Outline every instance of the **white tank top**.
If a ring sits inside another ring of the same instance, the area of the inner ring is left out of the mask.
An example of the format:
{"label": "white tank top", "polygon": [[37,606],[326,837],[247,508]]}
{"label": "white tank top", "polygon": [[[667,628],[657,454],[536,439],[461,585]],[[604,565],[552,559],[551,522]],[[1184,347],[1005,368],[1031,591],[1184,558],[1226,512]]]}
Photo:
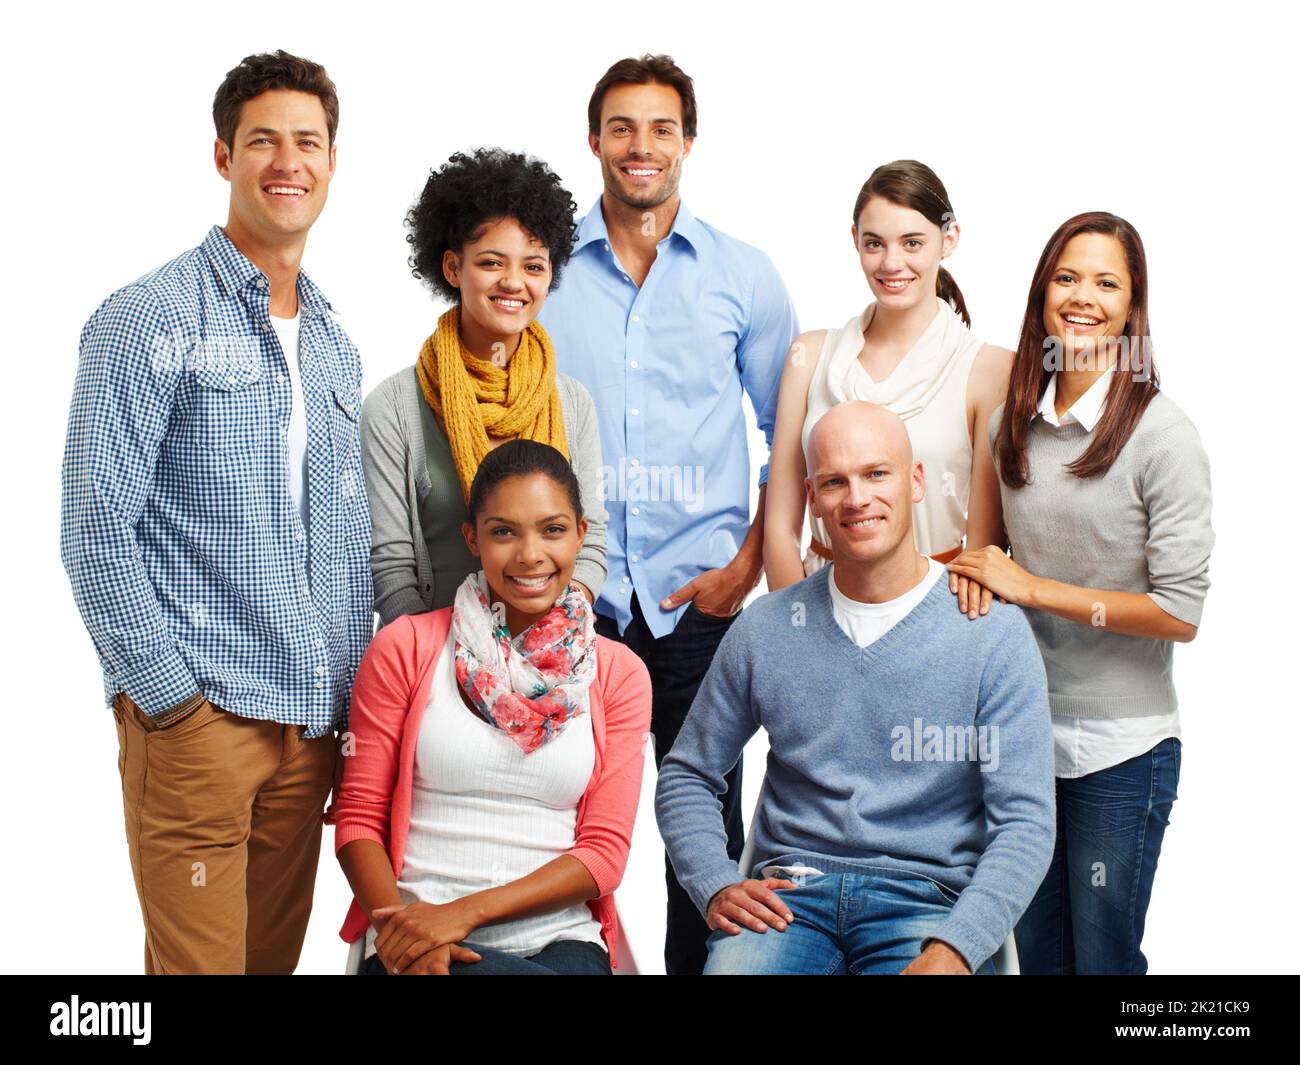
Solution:
{"label": "white tank top", "polygon": [[[967,396],[970,371],[983,344],[970,332],[948,302],[936,296],[937,312],[932,322],[887,378],[876,383],[859,362],[865,330],[875,314],[874,302],[839,328],[828,331],[808,391],[807,413],[800,436],[806,459],[810,429],[832,407],[843,402],[861,400],[884,406],[902,418],[908,429],[915,459],[923,464],[926,484],[926,497],[912,508],[916,547],[922,554],[938,555],[960,545],[965,532],[973,449],[967,425]],[[808,514],[813,536],[829,548],[830,542],[824,523]],[[808,575],[823,567],[827,562],[810,549],[803,563]]]}
{"label": "white tank top", "polygon": [[[411,817],[403,867],[397,886],[404,902],[421,901],[440,904],[523,877],[575,846],[577,804],[588,787],[594,766],[594,743],[589,705],[584,701],[583,712],[570,720],[560,735],[526,756],[504,732],[480,719],[459,699],[454,672],[453,641],[449,636],[437,664],[416,744]],[[476,929],[466,941],[525,957],[559,939],[582,940],[604,945],[599,926],[586,902],[562,909]]]}

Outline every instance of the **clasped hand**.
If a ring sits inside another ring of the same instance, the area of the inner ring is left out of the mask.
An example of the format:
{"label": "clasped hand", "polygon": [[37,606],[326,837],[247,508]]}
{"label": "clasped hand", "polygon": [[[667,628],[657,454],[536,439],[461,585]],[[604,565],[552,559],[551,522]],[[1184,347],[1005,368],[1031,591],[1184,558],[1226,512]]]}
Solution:
{"label": "clasped hand", "polygon": [[373,918],[385,919],[377,934],[375,942],[376,951],[390,975],[448,975],[451,962],[473,963],[481,960],[481,956],[471,949],[460,945],[460,941],[473,932],[475,926],[458,900],[440,905],[421,902],[380,907],[373,910]]}

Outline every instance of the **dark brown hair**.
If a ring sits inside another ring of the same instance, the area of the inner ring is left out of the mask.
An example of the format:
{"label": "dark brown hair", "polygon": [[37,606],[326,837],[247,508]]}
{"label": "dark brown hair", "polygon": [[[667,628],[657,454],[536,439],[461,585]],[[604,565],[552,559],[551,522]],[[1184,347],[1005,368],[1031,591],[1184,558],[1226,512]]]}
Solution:
{"label": "dark brown hair", "polygon": [[[871,199],[878,197],[900,206],[916,210],[945,234],[955,217],[946,189],[935,173],[926,165],[914,160],[899,160],[876,167],[860,191],[853,209],[853,226],[856,233],[862,211]],[[936,294],[952,305],[969,328],[972,322],[963,297],[950,272],[941,266],[938,272]]]}
{"label": "dark brown hair", "polygon": [[1029,482],[1027,447],[1030,424],[1036,415],[1050,376],[1045,352],[1051,339],[1059,346],[1060,338],[1048,338],[1043,318],[1047,287],[1068,242],[1080,233],[1098,233],[1114,237],[1122,246],[1131,280],[1130,312],[1123,334],[1127,339],[1130,371],[1112,368],[1103,415],[1085,452],[1065,469],[1081,479],[1104,475],[1119,456],[1145,410],[1159,390],[1159,380],[1150,349],[1147,266],[1142,240],[1130,222],[1106,212],[1088,212],[1071,217],[1053,233],[1042,253],[1031,284],[1003,413],[993,450],[1002,481],[1010,488],[1020,488]]}
{"label": "dark brown hair", "polygon": [[600,131],[600,115],[604,97],[609,88],[619,84],[660,84],[676,89],[681,101],[683,138],[696,137],[697,127],[697,111],[692,79],[681,70],[670,56],[645,54],[639,58],[626,58],[613,64],[596,84],[588,105],[589,133],[598,135]]}
{"label": "dark brown hair", "polygon": [[280,50],[273,53],[263,53],[246,57],[228,73],[215,95],[213,103],[213,118],[217,135],[233,153],[233,142],[244,103],[270,90],[283,89],[305,92],[318,96],[325,112],[329,145],[333,144],[338,124],[339,108],[335,87],[323,66]]}

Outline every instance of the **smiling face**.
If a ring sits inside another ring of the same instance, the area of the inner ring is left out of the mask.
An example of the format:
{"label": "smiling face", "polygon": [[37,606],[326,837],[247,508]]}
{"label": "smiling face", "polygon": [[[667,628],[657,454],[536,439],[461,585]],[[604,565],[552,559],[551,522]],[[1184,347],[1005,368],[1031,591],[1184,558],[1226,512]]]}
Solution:
{"label": "smiling face", "polygon": [[680,183],[682,162],[689,155],[694,138],[683,137],[680,96],[674,88],[657,83],[613,85],[605,94],[602,102],[600,134],[589,134],[590,149],[600,158],[606,192],[615,199],[632,207],[653,208],[676,195]]}
{"label": "smiling face", "polygon": [[335,163],[335,147],[328,142],[326,115],[318,95],[292,90],[270,90],[244,102],[231,146],[217,139],[214,149],[214,162],[231,186],[230,212],[227,232],[235,242],[267,247],[305,242],[307,233],[323,208]]}
{"label": "smiling face", "polygon": [[946,234],[919,212],[876,196],[866,203],[852,232],[862,268],[875,299],[883,307],[892,310],[904,310],[934,298],[941,259],[952,253],[958,243],[959,231],[956,222],[950,223]]}
{"label": "smiling face", "polygon": [[910,440],[905,425],[896,415],[874,404],[851,402],[835,406],[814,425],[809,437],[807,462],[809,473],[805,486],[811,513],[825,522],[834,555],[860,562],[876,562],[912,544],[912,506],[924,497],[924,476],[920,463],[913,462]]}
{"label": "smiling face", "polygon": [[534,473],[505,478],[485,498],[474,524],[464,523],[461,529],[471,552],[479,558],[491,593],[491,602],[504,604],[509,631],[516,635],[548,612],[570,583],[578,552],[587,532],[587,519],[576,520],[574,507],[564,487],[544,473]]}
{"label": "smiling face", "polygon": [[512,354],[520,334],[535,319],[545,300],[552,278],[549,252],[546,246],[530,234],[512,217],[488,222],[458,253],[449,249],[444,255],[443,272],[448,281],[459,290],[462,332],[473,350],[489,350],[499,342],[507,357]]}
{"label": "smiling face", "polygon": [[1098,338],[1123,336],[1131,307],[1132,283],[1123,248],[1119,240],[1110,234],[1089,232],[1076,235],[1067,243],[1055,265],[1044,295],[1043,323],[1048,336],[1060,338],[1067,358],[1077,355],[1100,355],[1091,368],[1102,369],[1113,363],[1116,353],[1113,345],[1099,344]]}

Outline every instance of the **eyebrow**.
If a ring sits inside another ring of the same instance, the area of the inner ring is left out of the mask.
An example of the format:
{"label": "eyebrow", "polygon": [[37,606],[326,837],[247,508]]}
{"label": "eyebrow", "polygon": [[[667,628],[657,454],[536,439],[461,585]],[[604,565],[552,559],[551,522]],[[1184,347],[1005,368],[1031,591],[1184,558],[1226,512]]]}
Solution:
{"label": "eyebrow", "polygon": [[[894,464],[888,460],[884,459],[879,459],[866,462],[859,465],[858,469],[865,471],[869,471],[877,469],[894,469]],[[820,479],[827,476],[838,475],[842,475],[842,471],[834,468],[828,469],[818,469],[815,475],[815,479]]]}
{"label": "eyebrow", "polygon": [[[679,120],[669,117],[662,117],[649,120],[649,125],[672,125],[676,126],[680,125]],[[629,116],[612,116],[604,123],[608,125],[615,122],[619,122],[635,124],[636,120]]]}
{"label": "eyebrow", "polygon": [[[1066,265],[1058,265],[1053,272],[1067,272],[1075,274],[1082,274],[1085,272]],[[1103,277],[1112,277],[1118,280],[1122,280],[1119,274],[1109,271],[1103,271],[1094,276]]]}
{"label": "eyebrow", "polygon": [[[568,519],[570,515],[563,513],[557,513],[541,519],[537,520],[536,524],[542,524],[561,519]],[[520,524],[507,518],[499,516],[489,516],[485,520],[499,522],[506,525],[514,526]]]}
{"label": "eyebrow", "polygon": [[[504,258],[510,258],[508,253],[494,249],[481,249],[477,254],[489,254],[498,256]],[[523,257],[526,259],[545,259],[549,256],[541,252],[533,252]]]}
{"label": "eyebrow", "polygon": [[[901,235],[900,239],[907,239],[915,237],[925,237],[927,234],[920,232],[913,232]],[[863,231],[862,235],[874,237],[878,239],[882,239],[879,234],[872,231]]]}
{"label": "eyebrow", "polygon": [[[281,136],[281,131],[267,127],[258,127],[249,131],[247,136],[270,134],[274,136]],[[293,130],[293,135],[297,137],[309,136],[319,138],[323,136],[318,130],[310,129]]]}

